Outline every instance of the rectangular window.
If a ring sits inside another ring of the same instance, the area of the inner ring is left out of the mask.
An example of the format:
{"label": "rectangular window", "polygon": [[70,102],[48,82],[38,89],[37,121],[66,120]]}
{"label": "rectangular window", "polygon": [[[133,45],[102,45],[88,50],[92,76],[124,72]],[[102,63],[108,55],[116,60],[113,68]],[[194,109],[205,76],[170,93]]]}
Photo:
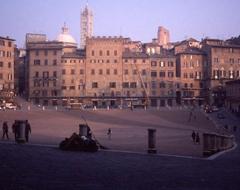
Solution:
{"label": "rectangular window", "polygon": [[101,69],[99,69],[99,75],[102,75],[103,74],[103,70]]}
{"label": "rectangular window", "polygon": [[71,90],[75,90],[75,86],[70,86],[69,90],[70,89]]}
{"label": "rectangular window", "polygon": [[10,42],[8,42],[8,47],[11,47],[12,45],[12,43]]}
{"label": "rectangular window", "polygon": [[156,89],[157,87],[157,82],[156,81],[152,81],[151,84],[152,89]]}
{"label": "rectangular window", "polygon": [[117,50],[114,51],[114,56],[117,56]]}
{"label": "rectangular window", "polygon": [[48,51],[46,49],[44,52],[45,57],[46,56],[48,55]]}
{"label": "rectangular window", "polygon": [[107,69],[106,72],[107,75],[110,75],[110,69]]}
{"label": "rectangular window", "polygon": [[219,61],[219,59],[218,58],[214,58],[214,63],[218,63]]}
{"label": "rectangular window", "polygon": [[11,62],[8,62],[8,68],[11,68]]}
{"label": "rectangular window", "polygon": [[80,69],[80,75],[84,75],[84,70],[82,69]]}
{"label": "rectangular window", "polygon": [[92,84],[92,88],[98,88],[98,83],[97,82],[93,82]]}
{"label": "rectangular window", "polygon": [[48,78],[49,77],[49,73],[50,72],[46,71],[44,72],[43,73],[43,78]]}
{"label": "rectangular window", "polygon": [[53,73],[53,77],[55,77],[56,79],[57,75],[57,71],[54,71]]}
{"label": "rectangular window", "polygon": [[160,63],[160,67],[165,67],[165,62],[161,61]]}
{"label": "rectangular window", "polygon": [[157,66],[157,62],[156,61],[152,61],[151,64],[152,67],[156,67]]}
{"label": "rectangular window", "polygon": [[3,62],[0,62],[0,67],[3,67]]}
{"label": "rectangular window", "polygon": [[116,88],[116,82],[110,82],[109,85],[110,88]]}
{"label": "rectangular window", "polygon": [[111,51],[107,50],[106,55],[109,56],[110,56],[110,52]]}
{"label": "rectangular window", "polygon": [[36,57],[37,56],[39,56],[39,51],[37,49],[35,52]]}
{"label": "rectangular window", "polygon": [[57,55],[57,51],[55,49],[53,52],[53,55]]}
{"label": "rectangular window", "polygon": [[92,50],[91,55],[94,56],[94,50]]}
{"label": "rectangular window", "polygon": [[137,88],[137,83],[135,82],[131,82],[130,84],[130,88]]}
{"label": "rectangular window", "polygon": [[0,73],[0,79],[3,79],[3,75],[4,74]]}
{"label": "rectangular window", "polygon": [[164,78],[165,76],[165,71],[160,71],[159,76]]}
{"label": "rectangular window", "polygon": [[99,56],[102,56],[103,54],[102,50],[99,51]]}
{"label": "rectangular window", "polygon": [[95,75],[95,70],[93,68],[91,71],[91,75]]}
{"label": "rectangular window", "polygon": [[122,86],[124,87],[122,88],[129,88],[129,83],[127,82],[123,82]]}
{"label": "rectangular window", "polygon": [[168,73],[168,77],[171,78],[175,77],[174,76],[174,72],[170,71]]}
{"label": "rectangular window", "polygon": [[145,76],[147,74],[145,69],[142,70],[142,75]]}
{"label": "rectangular window", "polygon": [[66,70],[64,68],[62,71],[62,75],[65,75],[66,74]]}
{"label": "rectangular window", "polygon": [[73,69],[71,69],[71,75],[74,75],[75,74],[75,70]]}
{"label": "rectangular window", "polygon": [[56,66],[57,64],[57,60],[55,58],[53,61],[53,65]]}
{"label": "rectangular window", "polygon": [[115,58],[114,63],[118,63],[118,62]]}
{"label": "rectangular window", "polygon": [[128,75],[128,70],[126,68],[124,71],[125,76],[126,75]]}
{"label": "rectangular window", "polygon": [[114,75],[117,75],[118,74],[117,69],[114,69]]}
{"label": "rectangular window", "polygon": [[151,71],[151,77],[157,77],[157,72],[155,71]]}
{"label": "rectangular window", "polygon": [[34,65],[40,65],[40,60],[34,60]]}
{"label": "rectangular window", "polygon": [[44,62],[44,65],[48,65],[48,61],[47,58]]}
{"label": "rectangular window", "polygon": [[123,62],[127,63],[128,61],[128,59],[124,59],[126,60]]}
{"label": "rectangular window", "polygon": [[39,77],[39,72],[37,70],[35,73],[35,77]]}

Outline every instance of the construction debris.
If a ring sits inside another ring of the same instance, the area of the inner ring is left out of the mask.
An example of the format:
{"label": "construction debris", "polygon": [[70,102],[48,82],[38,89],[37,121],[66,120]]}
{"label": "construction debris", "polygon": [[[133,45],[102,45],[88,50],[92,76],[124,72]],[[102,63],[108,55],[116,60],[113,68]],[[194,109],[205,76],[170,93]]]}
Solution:
{"label": "construction debris", "polygon": [[67,138],[60,143],[59,148],[62,150],[77,151],[94,152],[98,151],[98,147],[96,141],[95,141],[92,139],[85,136],[81,136],[75,133],[74,132],[70,138]]}

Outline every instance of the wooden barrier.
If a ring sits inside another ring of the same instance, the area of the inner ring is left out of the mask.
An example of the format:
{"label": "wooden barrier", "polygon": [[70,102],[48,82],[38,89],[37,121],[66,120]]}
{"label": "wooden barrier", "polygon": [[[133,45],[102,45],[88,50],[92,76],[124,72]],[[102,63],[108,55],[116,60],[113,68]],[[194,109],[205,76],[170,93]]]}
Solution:
{"label": "wooden barrier", "polygon": [[233,135],[223,135],[212,133],[203,133],[203,156],[209,156],[217,152],[229,149],[233,147],[234,141],[235,140]]}

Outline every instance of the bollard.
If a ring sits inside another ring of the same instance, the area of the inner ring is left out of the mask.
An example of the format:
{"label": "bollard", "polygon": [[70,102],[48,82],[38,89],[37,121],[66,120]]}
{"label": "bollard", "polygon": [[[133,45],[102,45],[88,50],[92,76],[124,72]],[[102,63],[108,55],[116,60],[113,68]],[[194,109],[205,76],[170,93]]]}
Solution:
{"label": "bollard", "polygon": [[17,143],[25,143],[25,134],[26,126],[26,122],[22,120],[15,120],[15,122],[17,125],[15,127],[16,139],[15,139]]}
{"label": "bollard", "polygon": [[148,153],[156,154],[157,153],[156,146],[156,129],[148,129]]}

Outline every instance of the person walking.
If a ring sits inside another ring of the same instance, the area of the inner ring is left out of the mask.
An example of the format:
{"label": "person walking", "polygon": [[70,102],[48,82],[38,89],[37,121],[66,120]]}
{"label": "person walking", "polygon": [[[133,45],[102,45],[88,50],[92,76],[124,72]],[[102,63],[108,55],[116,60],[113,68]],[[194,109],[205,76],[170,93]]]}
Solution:
{"label": "person walking", "polygon": [[12,126],[12,131],[14,135],[15,141],[17,141],[18,133],[18,129],[16,121],[15,121]]}
{"label": "person walking", "polygon": [[193,131],[191,137],[192,135],[192,139],[195,144],[196,141],[196,135],[195,131]]}
{"label": "person walking", "polygon": [[110,128],[109,128],[107,133],[109,141],[111,138],[111,134],[112,132]]}
{"label": "person walking", "polygon": [[25,133],[25,138],[27,143],[29,140],[29,133],[31,133],[31,127],[28,121],[29,120],[26,120],[26,124]]}
{"label": "person walking", "polygon": [[3,127],[2,128],[3,132],[2,139],[6,139],[5,138],[6,135],[7,139],[9,139],[8,132],[8,126],[7,121],[4,121],[3,123]]}
{"label": "person walking", "polygon": [[196,144],[200,144],[200,137],[198,131],[196,134]]}

